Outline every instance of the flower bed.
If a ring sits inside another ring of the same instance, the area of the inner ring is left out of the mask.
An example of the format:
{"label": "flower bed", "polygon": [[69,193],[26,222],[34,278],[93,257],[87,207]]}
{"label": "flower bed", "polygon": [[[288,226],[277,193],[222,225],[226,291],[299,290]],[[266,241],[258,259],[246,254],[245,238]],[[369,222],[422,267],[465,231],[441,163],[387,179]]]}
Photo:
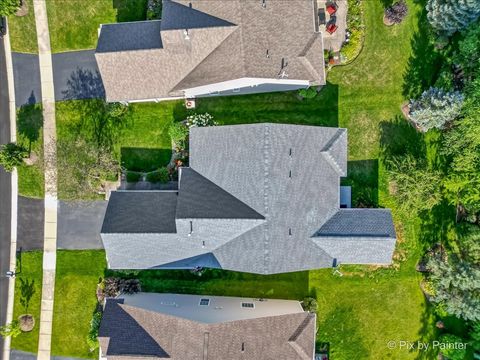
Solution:
{"label": "flower bed", "polygon": [[363,4],[363,0],[355,0],[353,1],[349,1],[349,5],[347,17],[347,31],[348,41],[342,48],[340,52],[343,59],[346,59],[342,63],[342,65],[347,64],[351,62],[358,56],[361,51],[363,47],[364,37],[364,31],[365,27],[364,25]]}

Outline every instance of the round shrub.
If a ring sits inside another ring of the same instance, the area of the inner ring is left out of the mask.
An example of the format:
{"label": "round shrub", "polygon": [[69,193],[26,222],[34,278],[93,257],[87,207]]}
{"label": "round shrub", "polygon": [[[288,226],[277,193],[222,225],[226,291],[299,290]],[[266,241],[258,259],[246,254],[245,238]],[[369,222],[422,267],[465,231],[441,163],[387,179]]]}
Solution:
{"label": "round shrub", "polygon": [[408,10],[406,3],[402,0],[385,9],[384,15],[386,20],[391,24],[398,24],[404,19],[407,14]]}
{"label": "round shrub", "polygon": [[308,88],[301,89],[298,91],[298,95],[306,99],[311,99],[315,97],[316,97],[317,93],[316,89],[314,87],[310,87]]}

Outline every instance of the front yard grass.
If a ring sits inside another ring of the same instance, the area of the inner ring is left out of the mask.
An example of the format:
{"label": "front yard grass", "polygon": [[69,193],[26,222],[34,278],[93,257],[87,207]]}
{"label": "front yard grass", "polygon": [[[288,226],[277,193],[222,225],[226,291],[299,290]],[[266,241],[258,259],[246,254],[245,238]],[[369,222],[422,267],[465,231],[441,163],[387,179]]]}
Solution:
{"label": "front yard grass", "polygon": [[37,53],[38,49],[35,19],[33,5],[33,0],[25,0],[29,9],[27,15],[20,17],[13,15],[8,18],[9,35],[10,37],[12,51],[16,52],[31,53]]}
{"label": "front yard grass", "polygon": [[96,292],[96,285],[105,268],[105,253],[101,251],[57,251],[57,267],[56,271],[52,342],[52,355],[69,356],[84,358],[97,358],[97,353],[90,353],[86,340],[90,327],[90,321],[97,305]]}
{"label": "front yard grass", "polygon": [[130,21],[145,20],[146,14],[147,0],[47,0],[47,8],[52,52],[57,52],[88,49],[96,48],[98,36],[98,31],[100,24]]}
{"label": "front yard grass", "polygon": [[[38,349],[38,342],[40,318],[40,309],[42,282],[42,269],[43,253],[40,251],[36,251],[32,252],[25,252],[21,254],[21,271],[16,275],[14,305],[14,314],[13,319],[18,319],[19,316],[25,314],[25,310],[20,301],[21,296],[20,285],[20,279],[31,281],[34,280],[34,287],[35,291],[30,301],[28,309],[28,313],[33,315],[35,320],[35,325],[32,331],[27,333],[22,333],[17,337],[12,339],[12,348],[18,350],[29,352],[36,353]],[[20,263],[17,261],[17,272],[20,267]]]}

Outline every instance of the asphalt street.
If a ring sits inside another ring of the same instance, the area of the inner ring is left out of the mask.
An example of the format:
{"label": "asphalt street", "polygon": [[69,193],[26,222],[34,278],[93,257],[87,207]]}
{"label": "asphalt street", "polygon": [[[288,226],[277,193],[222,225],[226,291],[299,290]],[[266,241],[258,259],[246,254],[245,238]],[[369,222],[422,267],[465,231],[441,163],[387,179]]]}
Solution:
{"label": "asphalt street", "polygon": [[[0,166],[0,323],[5,325],[8,294],[8,279],[4,274],[9,270],[10,252],[11,209],[11,176]],[[10,139],[9,103],[6,68],[5,53],[3,45],[3,41],[0,41],[0,144],[8,143]],[[3,341],[0,336],[0,349],[3,349]]]}

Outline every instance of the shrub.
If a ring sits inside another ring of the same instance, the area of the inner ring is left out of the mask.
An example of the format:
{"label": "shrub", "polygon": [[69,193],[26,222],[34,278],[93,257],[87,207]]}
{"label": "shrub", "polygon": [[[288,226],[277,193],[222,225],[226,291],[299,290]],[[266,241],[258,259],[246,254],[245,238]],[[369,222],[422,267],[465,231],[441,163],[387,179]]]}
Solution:
{"label": "shrub", "polygon": [[168,169],[165,167],[163,167],[153,172],[148,173],[146,178],[148,182],[157,183],[167,183],[170,179],[170,175]]}
{"label": "shrub", "polygon": [[188,127],[186,126],[182,123],[174,123],[169,127],[169,131],[168,132],[171,139],[175,144],[181,148],[185,148],[185,142],[187,138],[189,131],[188,132]]}
{"label": "shrub", "polygon": [[147,20],[150,20],[161,19],[162,9],[162,0],[150,0],[148,1],[147,14]]}
{"label": "shrub", "polygon": [[308,88],[304,88],[299,90],[298,93],[302,98],[309,99],[315,98],[317,96],[317,92],[315,88],[314,87],[310,87]]}
{"label": "shrub", "polygon": [[205,114],[195,114],[187,117],[186,122],[186,126],[189,128],[196,127],[200,127],[215,126],[219,124],[215,121],[214,122],[213,116],[207,113],[203,113]]}
{"label": "shrub", "polygon": [[440,346],[440,353],[450,360],[463,360],[465,357],[467,352],[465,348],[461,348],[457,345],[465,342],[460,337],[453,335],[449,334],[445,334],[439,337],[439,341],[442,346]]}
{"label": "shrub", "polygon": [[107,297],[115,297],[122,293],[133,294],[141,291],[141,287],[139,279],[128,279],[113,277],[108,277],[110,278],[105,278],[104,283],[104,295]]}
{"label": "shrub", "polygon": [[341,54],[347,61],[351,61],[358,55],[361,50],[363,41],[363,33],[364,29],[363,20],[363,5],[362,0],[358,0],[354,1],[348,1],[347,28],[347,39],[341,50]]}
{"label": "shrub", "polygon": [[317,300],[315,298],[311,297],[306,297],[302,302],[302,306],[304,310],[312,313],[316,313],[318,308]]}
{"label": "shrub", "polygon": [[20,0],[1,0],[0,3],[0,16],[9,16],[15,14],[15,13],[21,5]]}
{"label": "shrub", "polygon": [[459,64],[460,64],[465,73],[466,77],[478,76],[478,73],[480,73],[480,21],[470,25],[463,35],[465,37],[459,42],[458,51],[453,59]]}
{"label": "shrub", "polygon": [[407,6],[404,0],[400,0],[402,1],[397,2],[394,4],[385,9],[384,14],[385,18],[391,23],[394,24],[398,24],[404,19],[407,14],[408,10]]}
{"label": "shrub", "polygon": [[0,327],[0,334],[3,338],[10,337],[14,338],[21,334],[21,330],[19,321],[15,320],[10,323]]}
{"label": "shrub", "polygon": [[0,149],[0,165],[2,165],[6,171],[11,172],[14,168],[23,164],[23,160],[27,155],[27,151],[23,147],[18,145],[14,143],[7,143],[9,144],[2,145]]}
{"label": "shrub", "polygon": [[140,181],[141,177],[142,177],[141,173],[129,171],[127,171],[126,176],[127,183],[128,182],[136,182]]}
{"label": "shrub", "polygon": [[444,129],[446,125],[456,119],[460,114],[462,108],[464,97],[461,93],[456,91],[450,92],[445,92],[444,90],[433,87],[423,93],[419,99],[410,101],[410,110],[409,117],[421,131],[425,132],[433,128]]}
{"label": "shrub", "polygon": [[471,23],[475,21],[480,15],[480,2],[473,0],[428,0],[426,7],[427,11],[427,17],[433,29],[442,35],[450,36],[457,31],[466,28]]}
{"label": "shrub", "polygon": [[98,334],[102,318],[102,314],[103,315],[101,311],[96,311],[93,315],[92,319],[90,323],[90,329],[86,340],[90,350],[90,352],[92,352],[97,349],[98,349],[99,345],[98,340]]}

